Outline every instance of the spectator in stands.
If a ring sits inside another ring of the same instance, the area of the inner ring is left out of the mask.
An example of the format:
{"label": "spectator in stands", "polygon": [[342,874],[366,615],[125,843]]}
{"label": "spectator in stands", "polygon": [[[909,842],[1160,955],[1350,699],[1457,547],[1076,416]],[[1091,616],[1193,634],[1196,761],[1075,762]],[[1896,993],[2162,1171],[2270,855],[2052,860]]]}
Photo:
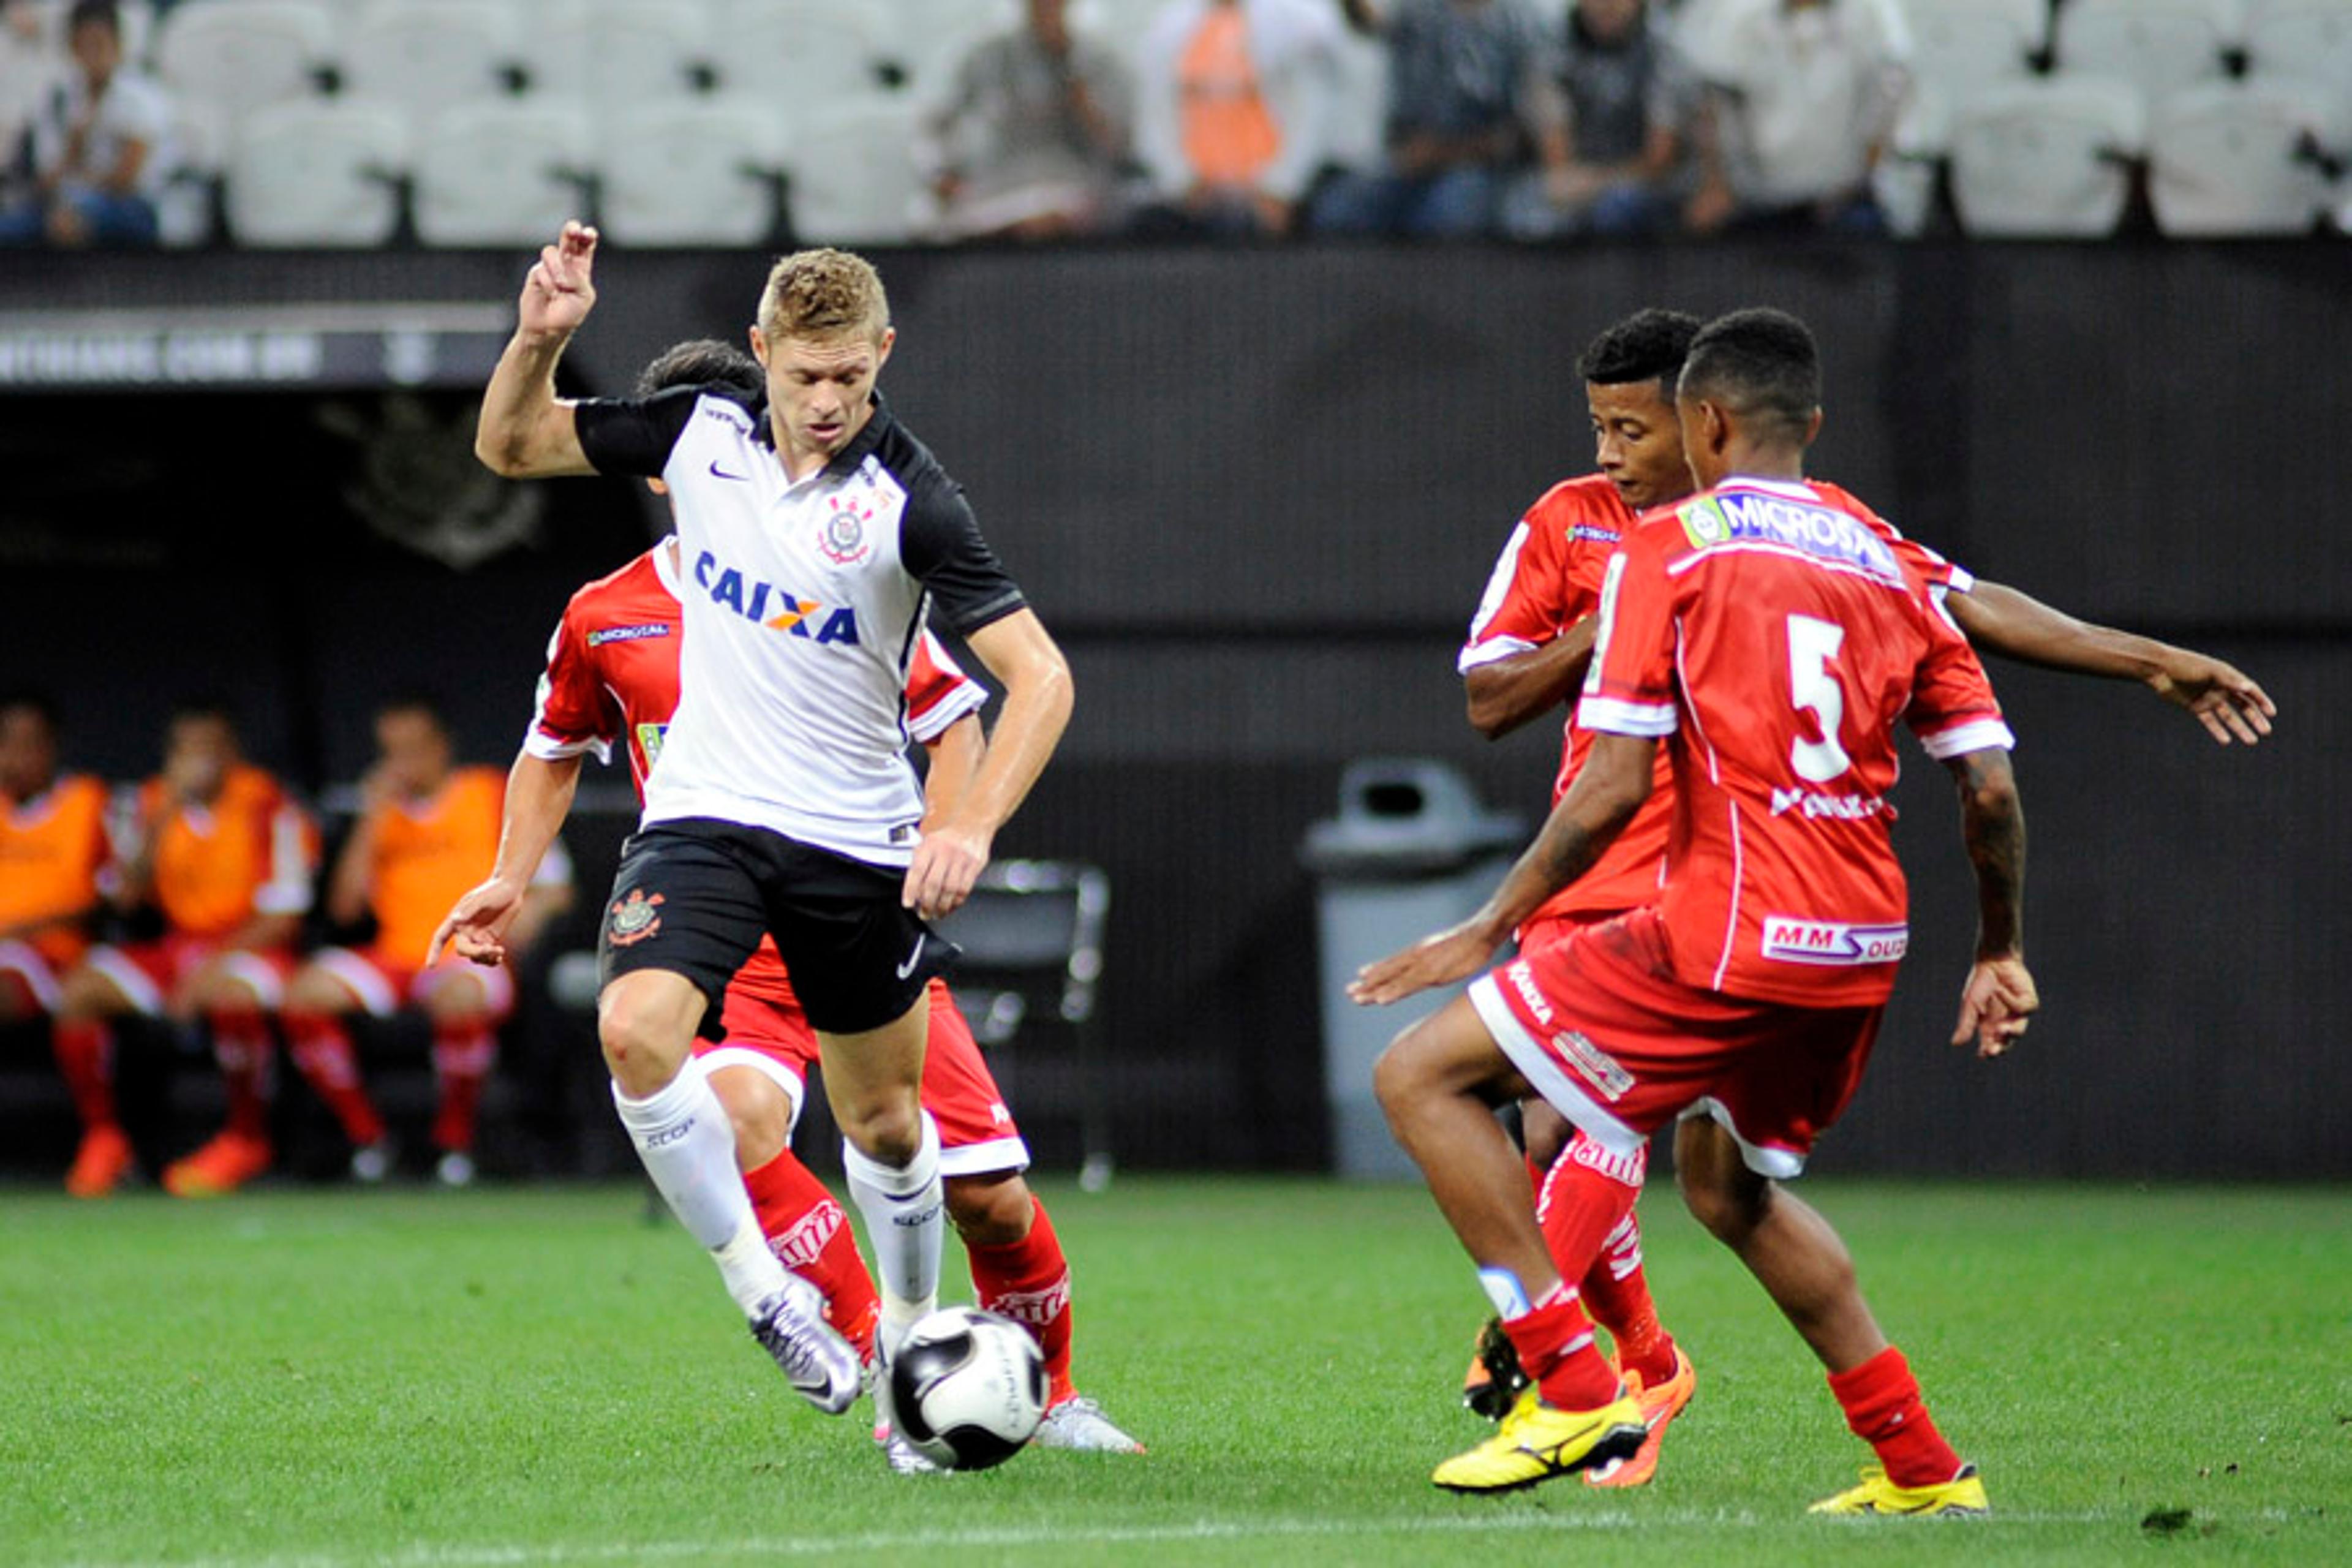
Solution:
{"label": "spectator in stands", "polygon": [[0,216],[0,245],[46,242],[58,247],[152,245],[159,235],[156,199],[168,175],[169,109],[161,89],[125,65],[121,17],[112,0],[76,0],[68,15],[68,41],[74,68],[49,91],[33,123],[35,191]]}
{"label": "spectator in stands", "polygon": [[[106,825],[108,792],[102,782],[86,775],[59,775],[57,712],[47,700],[28,692],[0,693],[0,1024],[52,1015],[59,1001],[59,981],[86,953],[100,900],[99,876],[110,858]],[[75,1195],[98,1196],[112,1188],[131,1163],[131,1149],[114,1116],[110,1093],[82,1102],[81,1083],[75,1084],[85,1135],[66,1184]]]}
{"label": "spectator in stands", "polygon": [[1291,230],[1300,204],[1328,155],[1328,127],[1337,91],[1339,18],[1328,0],[1171,0],[1150,24],[1137,55],[1136,151],[1150,178],[1154,198],[1136,226],[1144,235],[1282,235]]}
{"label": "spectator in stands", "polygon": [[1391,64],[1387,167],[1378,174],[1342,175],[1318,197],[1312,217],[1317,229],[1337,233],[1386,233],[1417,237],[1464,237],[1495,232],[1505,191],[1514,175],[1529,167],[1528,148],[1535,149],[1548,189],[1564,204],[1571,192],[1566,117],[1559,90],[1556,43],[1527,0],[1402,0],[1385,26]]}
{"label": "spectator in stands", "polygon": [[1871,175],[1891,136],[1911,86],[1909,32],[1894,0],[1716,0],[1691,20],[1683,40],[1706,89],[1697,140],[1703,176],[1685,213],[1689,227],[1699,233],[1738,228],[1819,228],[1845,233],[1881,234],[1885,225],[1871,192]]}
{"label": "spectator in stands", "polygon": [[31,129],[37,112],[66,73],[64,55],[52,46],[42,25],[42,12],[34,0],[0,0],[0,206],[7,205],[6,196],[19,185],[30,186],[32,176]]}
{"label": "spectator in stands", "polygon": [[[231,1191],[268,1169],[274,1158],[268,1123],[273,1053],[266,1016],[279,1005],[303,916],[310,907],[317,841],[308,818],[269,774],[243,762],[234,723],[217,702],[192,702],[176,710],[167,727],[163,770],[141,789],[128,851],[113,873],[112,896],[126,911],[159,913],[163,931],[156,939],[93,948],[63,983],[53,1026],[58,1058],[85,1122],[85,1145],[113,1125],[114,1055],[111,1020],[126,1015],[208,1024],[228,1095],[227,1124],[217,1136],[163,1172],[163,1185],[176,1196],[206,1196]],[[110,1190],[130,1164],[126,1145],[105,1181],[75,1190],[89,1196]]]}
{"label": "spectator in stands", "polygon": [[1066,0],[1027,0],[1024,26],[980,44],[956,71],[950,95],[933,121],[929,162],[946,234],[954,238],[1052,239],[1099,232],[1111,223],[1120,171],[1128,152],[1133,94],[1131,79],[1116,52],[1071,32]]}
{"label": "spectator in stands", "polygon": [[[391,1173],[394,1156],[385,1124],[363,1088],[346,1017],[356,1013],[388,1018],[404,1005],[420,1008],[430,1019],[440,1106],[432,1131],[438,1180],[451,1187],[471,1184],[477,1110],[497,1049],[497,1029],[513,1007],[512,968],[474,966],[453,954],[427,968],[426,960],[441,914],[486,874],[496,858],[506,777],[493,767],[454,765],[452,743],[435,703],[409,696],[383,705],[374,719],[379,758],[362,782],[362,810],[337,858],[326,892],[326,912],[332,925],[348,928],[373,920],[373,940],[362,948],[330,947],[311,955],[287,985],[282,1021],[294,1064],[336,1117],[352,1145],[352,1173],[362,1182],[379,1182]],[[505,942],[519,955],[571,900],[568,859],[557,853],[547,858]]]}
{"label": "spectator in stands", "polygon": [[1668,29],[1645,0],[1573,0],[1566,14],[1559,77],[1568,116],[1568,159],[1563,171],[1522,175],[1506,197],[1504,227],[1517,237],[1539,239],[1582,232],[1604,235],[1651,234],[1673,226],[1681,202],[1675,186],[1696,108],[1696,88]]}

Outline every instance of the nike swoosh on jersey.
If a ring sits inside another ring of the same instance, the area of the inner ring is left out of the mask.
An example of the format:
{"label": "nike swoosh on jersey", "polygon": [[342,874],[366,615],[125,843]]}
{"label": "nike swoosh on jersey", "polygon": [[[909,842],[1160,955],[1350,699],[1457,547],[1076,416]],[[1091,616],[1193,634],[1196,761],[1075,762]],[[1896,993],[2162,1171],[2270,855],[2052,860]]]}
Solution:
{"label": "nike swoosh on jersey", "polygon": [[908,958],[896,971],[897,976],[902,980],[910,977],[919,961],[927,939],[927,934],[919,935],[917,943]]}
{"label": "nike swoosh on jersey", "polygon": [[718,461],[715,458],[709,464],[709,471],[713,476],[725,479],[739,481],[748,480],[748,475],[729,472],[720,468]]}

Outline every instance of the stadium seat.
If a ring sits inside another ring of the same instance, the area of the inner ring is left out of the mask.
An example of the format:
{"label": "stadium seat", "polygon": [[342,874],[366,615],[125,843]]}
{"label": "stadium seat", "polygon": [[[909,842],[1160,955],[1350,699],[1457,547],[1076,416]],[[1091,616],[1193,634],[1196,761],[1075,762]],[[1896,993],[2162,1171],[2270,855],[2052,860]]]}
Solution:
{"label": "stadium seat", "polygon": [[1081,1184],[1092,1192],[1108,1184],[1112,1170],[1108,1083],[1094,1027],[1109,894],[1108,877],[1095,866],[1073,860],[1014,860],[993,862],[982,870],[967,904],[936,923],[938,931],[963,950],[950,978],[956,998],[1009,1099],[1018,1101],[1008,1048],[1043,1022],[1057,1023],[1070,1030],[1079,1079],[1079,1118],[1083,1153]]}
{"label": "stadium seat", "polygon": [[351,24],[339,52],[347,88],[356,94],[400,104],[418,115],[420,124],[439,109],[505,89],[508,71],[522,62],[517,14],[502,0],[373,0]]}
{"label": "stadium seat", "polygon": [[182,4],[167,13],[159,26],[154,58],[157,76],[182,103],[211,105],[238,120],[270,104],[310,94],[316,70],[331,56],[332,16],[318,0],[208,0],[200,4]]}
{"label": "stadium seat", "polygon": [[698,70],[711,68],[710,9],[705,0],[560,0],[572,20],[566,27],[534,28],[523,52],[532,90],[571,95],[595,106],[620,106],[673,99],[695,89]]}
{"label": "stadium seat", "polygon": [[930,229],[935,220],[931,198],[913,159],[916,110],[905,98],[869,97],[839,104],[793,131],[785,161],[790,175],[788,200],[792,230],[803,242],[902,244]]}
{"label": "stadium seat", "polygon": [[589,193],[592,137],[588,115],[578,104],[539,99],[500,99],[458,104],[437,116],[415,147],[413,211],[417,237],[427,245],[444,247],[532,245],[544,242],[560,231],[565,220],[593,209]]}
{"label": "stadium seat", "polygon": [[835,0],[719,0],[712,25],[713,51],[721,86],[732,93],[782,94],[791,104],[835,101],[872,91],[879,85],[878,70],[887,53],[879,14],[865,9],[845,9]]}
{"label": "stadium seat", "polygon": [[736,95],[671,100],[640,105],[603,122],[599,227],[615,242],[632,245],[756,245],[771,240],[778,225],[785,140],[781,116],[769,100]]}
{"label": "stadium seat", "polygon": [[2345,145],[2340,103],[2315,85],[2298,80],[2274,79],[2206,84],[2185,90],[2159,103],[2151,115],[2148,132],[2149,197],[2159,229],[2174,236],[2292,235],[2309,233],[2330,201],[2332,153]]}
{"label": "stadium seat", "polygon": [[205,98],[177,98],[171,103],[170,167],[157,202],[160,243],[168,247],[185,248],[205,245],[214,238],[219,195],[235,141],[233,115],[226,107]]}
{"label": "stadium seat", "polygon": [[2315,80],[2342,98],[2352,98],[2352,0],[2252,0],[2244,34],[2249,73],[2255,78],[2287,77]]}
{"label": "stadium seat", "polygon": [[401,185],[407,162],[407,120],[394,106],[348,99],[290,101],[257,110],[243,123],[226,174],[225,210],[230,233],[239,244],[253,247],[378,247],[394,238],[402,217]]}
{"label": "stadium seat", "polygon": [[2183,88],[2222,76],[2227,68],[2227,52],[2237,45],[2241,21],[2237,0],[2069,0],[2058,17],[2056,60],[2061,71],[2123,80],[2135,85],[2150,103]]}
{"label": "stadium seat", "polygon": [[2136,162],[2145,144],[2145,111],[2139,93],[2127,82],[2084,77],[2062,77],[1988,87],[1954,112],[1949,168],[1954,202],[1963,226],[1972,235],[2000,237],[2098,237],[2113,233],[2129,205]]}
{"label": "stadium seat", "polygon": [[1892,134],[1886,153],[1872,171],[1872,191],[1893,235],[1904,238],[1918,237],[1934,219],[1937,183],[1950,149],[1951,95],[1940,82],[1923,79],[1916,83]]}
{"label": "stadium seat", "polygon": [[1912,63],[1921,81],[1936,85],[1955,97],[1966,96],[1983,85],[2018,79],[2031,73],[2032,57],[2046,46],[2049,13],[2042,0],[1901,0],[1913,41]]}

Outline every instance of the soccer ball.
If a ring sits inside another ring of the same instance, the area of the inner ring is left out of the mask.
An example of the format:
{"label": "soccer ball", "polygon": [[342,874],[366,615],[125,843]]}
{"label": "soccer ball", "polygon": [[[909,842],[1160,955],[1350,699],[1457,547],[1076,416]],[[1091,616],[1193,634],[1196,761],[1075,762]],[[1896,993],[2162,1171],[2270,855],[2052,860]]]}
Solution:
{"label": "soccer ball", "polygon": [[898,1432],[924,1457],[948,1469],[982,1470],[1004,1462],[1024,1446],[1041,1424],[1049,1385],[1043,1357],[1033,1336],[1009,1318],[970,1307],[953,1306],[929,1313],[911,1325],[890,1363],[889,1378],[892,1415]]}

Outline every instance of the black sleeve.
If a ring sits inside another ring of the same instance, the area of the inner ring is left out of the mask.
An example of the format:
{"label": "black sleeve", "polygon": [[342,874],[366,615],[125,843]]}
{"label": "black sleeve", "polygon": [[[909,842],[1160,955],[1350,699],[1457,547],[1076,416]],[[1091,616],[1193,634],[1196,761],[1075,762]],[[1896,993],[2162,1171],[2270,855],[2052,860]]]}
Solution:
{"label": "black sleeve", "polygon": [[703,388],[690,386],[667,388],[646,399],[586,399],[574,405],[575,433],[583,455],[600,473],[656,478],[663,472],[671,451],[691,417]]}
{"label": "black sleeve", "polygon": [[937,475],[910,492],[901,527],[900,558],[908,573],[926,586],[944,624],[959,635],[966,635],[1026,606],[1023,595],[981,534],[974,516],[960,488],[942,475]]}

